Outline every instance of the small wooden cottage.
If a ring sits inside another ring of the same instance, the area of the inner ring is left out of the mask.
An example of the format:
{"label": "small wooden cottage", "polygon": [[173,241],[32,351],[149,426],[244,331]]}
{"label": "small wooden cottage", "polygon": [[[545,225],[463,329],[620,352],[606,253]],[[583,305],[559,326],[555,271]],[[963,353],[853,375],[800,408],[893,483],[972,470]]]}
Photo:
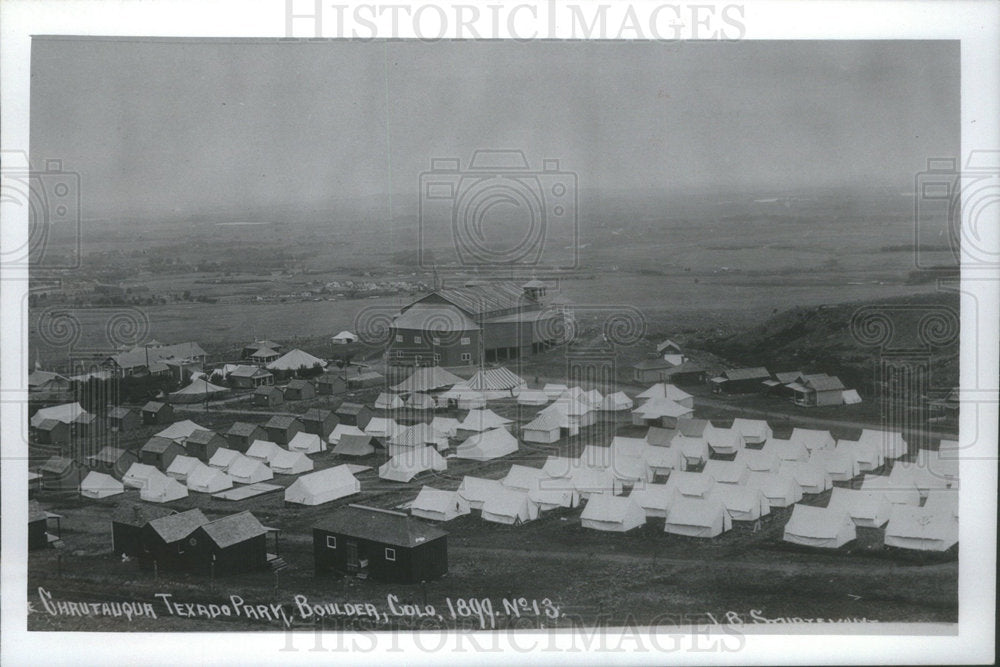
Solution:
{"label": "small wooden cottage", "polygon": [[304,430],[303,424],[295,417],[288,415],[275,415],[263,426],[267,437],[263,438],[281,445],[287,445],[290,440],[299,432]]}
{"label": "small wooden cottage", "polygon": [[168,424],[173,422],[174,418],[174,411],[172,406],[166,403],[155,401],[150,401],[142,407],[141,412],[142,420],[143,424],[147,425]]}

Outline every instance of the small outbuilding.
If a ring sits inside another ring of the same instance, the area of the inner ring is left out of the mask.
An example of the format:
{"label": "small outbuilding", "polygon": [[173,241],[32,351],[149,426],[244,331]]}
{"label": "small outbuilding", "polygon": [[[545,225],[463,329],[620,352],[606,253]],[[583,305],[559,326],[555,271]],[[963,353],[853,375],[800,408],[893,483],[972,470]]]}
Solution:
{"label": "small outbuilding", "polygon": [[157,401],[149,401],[141,408],[142,423],[146,425],[168,424],[174,420],[174,409],[170,404]]}
{"label": "small outbuilding", "polygon": [[264,425],[264,429],[267,435],[267,439],[281,445],[287,445],[294,437],[298,433],[304,430],[303,424],[295,417],[288,415],[275,415]]}

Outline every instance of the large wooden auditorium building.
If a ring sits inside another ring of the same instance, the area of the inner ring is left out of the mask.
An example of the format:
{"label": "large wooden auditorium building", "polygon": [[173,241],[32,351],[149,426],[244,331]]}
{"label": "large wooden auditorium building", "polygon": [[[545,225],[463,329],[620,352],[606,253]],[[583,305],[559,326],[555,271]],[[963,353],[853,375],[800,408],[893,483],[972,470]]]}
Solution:
{"label": "large wooden auditorium building", "polygon": [[387,358],[389,365],[406,366],[460,366],[514,359],[541,351],[558,342],[567,312],[564,307],[545,304],[546,285],[539,281],[531,281],[522,285],[512,282],[500,282],[454,288],[437,289],[402,308],[391,324]]}

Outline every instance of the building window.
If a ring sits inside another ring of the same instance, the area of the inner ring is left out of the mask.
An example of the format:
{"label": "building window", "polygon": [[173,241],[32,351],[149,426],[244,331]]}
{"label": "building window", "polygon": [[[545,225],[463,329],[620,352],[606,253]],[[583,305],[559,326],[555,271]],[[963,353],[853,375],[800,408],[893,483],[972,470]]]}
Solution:
{"label": "building window", "polygon": [[326,544],[327,548],[334,549],[336,548],[336,536],[326,536]]}
{"label": "building window", "polygon": [[432,337],[431,342],[432,340],[432,344],[436,345],[440,345],[441,343],[440,338],[436,337]]}
{"label": "building window", "polygon": [[462,353],[461,356],[461,360],[463,361],[470,362],[471,360],[471,353]]}
{"label": "building window", "polygon": [[422,342],[422,337],[418,336],[414,336],[414,343],[417,344],[421,344]]}
{"label": "building window", "polygon": [[395,341],[398,343],[402,343],[404,339],[402,335],[398,334],[395,337]]}
{"label": "building window", "polygon": [[469,345],[470,343],[470,338],[468,337],[462,337],[460,341],[461,346],[462,345]]}
{"label": "building window", "polygon": [[396,556],[395,549],[391,548],[385,548],[385,559],[388,561],[396,561]]}

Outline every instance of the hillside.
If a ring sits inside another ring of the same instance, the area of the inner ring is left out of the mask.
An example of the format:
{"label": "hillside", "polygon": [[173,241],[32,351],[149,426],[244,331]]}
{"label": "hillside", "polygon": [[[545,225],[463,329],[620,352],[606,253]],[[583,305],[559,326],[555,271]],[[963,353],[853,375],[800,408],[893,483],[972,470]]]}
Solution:
{"label": "hillside", "polygon": [[[863,307],[868,312],[884,313],[893,328],[888,344],[894,350],[922,348],[918,333],[922,318],[943,308],[959,313],[959,296],[952,292],[940,292],[879,300],[875,302],[859,302],[811,307],[797,307],[777,314],[760,325],[732,335],[704,338],[697,346],[739,365],[752,366],[763,365],[773,372],[795,370],[838,374],[847,386],[857,387],[863,394],[871,395],[880,349],[877,345],[867,345],[852,332],[851,320]],[[932,369],[931,390],[942,390],[958,385],[959,336],[939,328],[936,339],[944,343],[930,348]]]}

